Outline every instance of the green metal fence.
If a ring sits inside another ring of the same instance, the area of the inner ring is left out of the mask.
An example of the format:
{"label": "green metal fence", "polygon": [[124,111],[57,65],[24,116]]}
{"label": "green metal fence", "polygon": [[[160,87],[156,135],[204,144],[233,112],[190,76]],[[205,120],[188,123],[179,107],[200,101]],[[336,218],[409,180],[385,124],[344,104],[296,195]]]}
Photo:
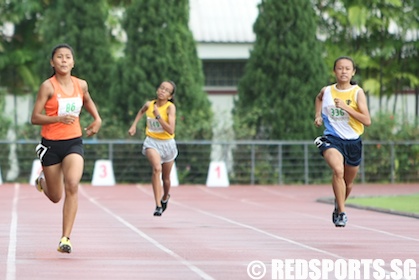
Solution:
{"label": "green metal fence", "polygon": [[[179,184],[205,184],[208,172],[210,161],[224,161],[227,167],[230,184],[271,184],[275,185],[290,184],[313,184],[330,183],[331,173],[312,141],[177,141],[179,153],[176,163]],[[384,142],[364,141],[364,155],[357,181],[364,183],[391,183],[402,182],[406,183],[419,182],[418,162],[419,158],[419,141],[403,142]],[[112,140],[103,140],[85,139],[85,169],[82,180],[89,183],[92,179],[95,161],[99,159],[108,159],[112,161],[116,183],[150,183],[151,170],[147,160],[141,153],[142,141]],[[37,158],[34,150],[39,141],[23,140],[11,142],[2,140],[0,144],[0,164],[3,181],[28,182],[30,177],[33,161]]]}

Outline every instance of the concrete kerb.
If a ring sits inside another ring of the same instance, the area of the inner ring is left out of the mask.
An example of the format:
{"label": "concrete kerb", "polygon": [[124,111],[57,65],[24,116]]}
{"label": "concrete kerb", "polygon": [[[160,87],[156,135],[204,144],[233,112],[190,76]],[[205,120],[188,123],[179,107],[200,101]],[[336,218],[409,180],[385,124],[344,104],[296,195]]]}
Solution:
{"label": "concrete kerb", "polygon": [[[419,219],[419,214],[405,212],[392,210],[393,209],[388,209],[376,207],[364,206],[350,203],[346,203],[345,206],[348,207],[364,210],[373,211],[388,214],[396,215],[413,218],[418,219]],[[316,203],[317,202],[329,204],[334,204],[334,197],[324,197],[316,199]],[[373,197],[371,196],[361,196],[364,197]]]}

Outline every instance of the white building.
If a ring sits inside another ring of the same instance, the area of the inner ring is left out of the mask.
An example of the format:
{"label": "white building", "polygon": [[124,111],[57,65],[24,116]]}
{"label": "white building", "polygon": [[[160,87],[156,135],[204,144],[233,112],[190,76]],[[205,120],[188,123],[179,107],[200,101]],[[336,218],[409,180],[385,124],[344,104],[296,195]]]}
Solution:
{"label": "white building", "polygon": [[231,111],[234,105],[234,101],[237,91],[238,80],[242,76],[245,64],[250,55],[250,51],[255,40],[255,35],[253,31],[253,25],[258,15],[258,10],[257,6],[262,0],[190,0],[190,28],[197,43],[197,47],[198,57],[202,60],[205,77],[205,85],[204,90],[208,93],[208,97],[211,102],[215,120],[214,135],[214,140],[224,140],[233,138],[231,127],[232,123]]}
{"label": "white building", "polygon": [[[202,59],[206,79],[204,88],[207,93],[217,117],[218,131],[217,136],[231,138],[229,134],[224,132],[229,130],[234,98],[237,92],[237,83],[242,74],[245,63],[249,57],[252,46],[256,38],[253,29],[253,25],[258,15],[258,5],[262,0],[190,0],[190,28],[197,43],[198,57]],[[373,116],[380,111],[397,112],[409,119],[413,119],[416,113],[416,99],[413,91],[408,91],[398,96],[394,95],[382,101],[380,109],[378,96],[368,96],[370,111]],[[318,89],[313,89],[314,96]]]}

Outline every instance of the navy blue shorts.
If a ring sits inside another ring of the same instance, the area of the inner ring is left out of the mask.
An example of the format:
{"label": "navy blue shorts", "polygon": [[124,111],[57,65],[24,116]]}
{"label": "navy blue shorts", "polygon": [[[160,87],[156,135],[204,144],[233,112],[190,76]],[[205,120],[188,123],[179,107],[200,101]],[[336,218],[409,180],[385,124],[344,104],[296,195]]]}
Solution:
{"label": "navy blue shorts", "polygon": [[61,163],[66,156],[73,153],[80,154],[83,158],[84,152],[82,138],[78,137],[73,139],[63,140],[48,140],[42,137],[41,143],[37,145],[36,150],[37,155],[41,162],[42,166],[50,166],[56,164]]}
{"label": "navy blue shorts", "polygon": [[359,166],[361,162],[362,156],[362,141],[360,137],[354,140],[347,140],[336,137],[331,135],[322,136],[317,138],[314,142],[320,150],[320,153],[323,157],[323,153],[326,149],[333,148],[337,149],[344,157],[344,163],[353,166]]}

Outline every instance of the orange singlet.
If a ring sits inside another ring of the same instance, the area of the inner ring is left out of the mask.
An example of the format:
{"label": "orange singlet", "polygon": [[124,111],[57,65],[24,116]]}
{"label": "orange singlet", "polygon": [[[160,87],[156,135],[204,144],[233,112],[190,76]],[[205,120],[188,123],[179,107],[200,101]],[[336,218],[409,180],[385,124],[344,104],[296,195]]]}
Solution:
{"label": "orange singlet", "polygon": [[82,132],[80,124],[79,116],[83,103],[83,92],[80,86],[78,78],[72,76],[71,79],[74,86],[74,91],[72,95],[65,94],[62,89],[55,76],[54,76],[49,79],[54,88],[54,95],[45,103],[45,112],[47,116],[52,116],[73,115],[77,117],[76,121],[71,124],[65,124],[60,122],[49,124],[42,125],[41,135],[46,139],[51,140],[64,140],[76,138],[82,136]]}

